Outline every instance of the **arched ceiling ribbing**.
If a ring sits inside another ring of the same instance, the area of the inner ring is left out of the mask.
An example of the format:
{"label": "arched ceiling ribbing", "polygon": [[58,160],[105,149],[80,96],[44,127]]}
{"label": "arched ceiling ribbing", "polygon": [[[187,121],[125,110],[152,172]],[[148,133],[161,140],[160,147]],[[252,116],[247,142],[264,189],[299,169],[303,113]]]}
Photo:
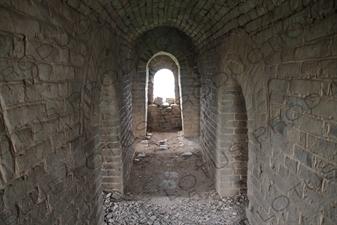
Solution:
{"label": "arched ceiling ribbing", "polygon": [[[130,43],[134,43],[143,33],[156,27],[167,26],[174,27],[188,35],[197,47],[201,48],[204,44],[225,34],[232,29],[245,24],[257,17],[257,4],[260,4],[260,13],[269,11],[264,9],[264,2],[259,0],[241,1],[243,0],[181,0],[177,1],[167,0],[83,0],[84,2],[77,6],[78,9],[89,7],[100,15],[111,27],[118,35]],[[255,9],[256,13],[252,13],[244,14]],[[244,20],[238,18],[245,16]]]}

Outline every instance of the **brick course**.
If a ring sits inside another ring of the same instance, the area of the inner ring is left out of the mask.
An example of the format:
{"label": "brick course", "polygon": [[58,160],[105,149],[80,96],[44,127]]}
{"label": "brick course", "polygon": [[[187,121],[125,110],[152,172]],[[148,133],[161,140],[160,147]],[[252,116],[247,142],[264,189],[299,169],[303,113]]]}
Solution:
{"label": "brick course", "polygon": [[114,190],[123,192],[132,164],[135,138],[145,134],[147,123],[147,79],[152,72],[149,67],[160,69],[165,61],[164,56],[159,56],[157,66],[148,64],[151,58],[161,52],[172,55],[180,73],[180,89],[176,90],[183,117],[181,122],[185,137],[200,137],[204,160],[213,176],[216,188],[221,195],[236,195],[248,193],[250,204],[246,212],[251,224],[336,224],[336,152],[337,138],[336,105],[337,87],[336,82],[337,30],[336,1],[291,0],[243,1],[226,0],[208,1],[99,1],[1,0],[0,5],[0,144],[0,224],[53,224],[56,220],[63,224],[102,224],[102,190]]}

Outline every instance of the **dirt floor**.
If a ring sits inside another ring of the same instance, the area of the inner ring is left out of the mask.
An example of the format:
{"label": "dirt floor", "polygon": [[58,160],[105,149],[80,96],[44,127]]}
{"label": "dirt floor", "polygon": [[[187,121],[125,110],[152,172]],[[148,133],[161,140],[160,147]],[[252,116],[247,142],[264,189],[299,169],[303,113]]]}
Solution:
{"label": "dirt floor", "polygon": [[[126,192],[138,197],[157,196],[172,196],[171,199],[177,196],[188,197],[207,191],[214,190],[213,183],[206,169],[203,164],[200,150],[196,141],[186,139],[180,136],[180,132],[168,132],[164,133],[153,133],[148,145],[140,142],[136,143],[136,160],[133,166],[130,178],[126,185]],[[164,145],[168,146],[168,150],[159,150],[158,142],[165,139]],[[193,154],[190,156],[182,156],[184,152],[189,152]]]}
{"label": "dirt floor", "polygon": [[199,145],[198,140],[186,139],[181,135],[181,132],[154,132],[149,139],[143,140],[137,140],[135,157],[130,177],[126,184],[125,196],[121,196],[115,193],[105,194],[104,198],[105,220],[106,224],[153,224],[155,225],[166,224],[248,224],[244,214],[244,210],[248,203],[246,196],[231,198],[221,198],[215,190],[212,179],[203,162]]}

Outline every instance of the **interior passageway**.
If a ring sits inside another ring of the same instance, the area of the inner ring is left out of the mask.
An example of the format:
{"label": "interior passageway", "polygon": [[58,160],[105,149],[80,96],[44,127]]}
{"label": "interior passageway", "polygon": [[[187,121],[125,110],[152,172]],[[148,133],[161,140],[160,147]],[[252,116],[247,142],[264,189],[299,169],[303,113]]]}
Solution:
{"label": "interior passageway", "polygon": [[126,184],[125,194],[122,195],[117,192],[110,192],[104,194],[105,220],[106,224],[148,224],[163,225],[188,224],[192,225],[199,224],[222,224],[244,225],[248,224],[244,210],[248,203],[247,196],[239,196],[231,198],[221,197],[216,192],[213,181],[202,159],[200,146],[197,139],[185,139],[178,130],[178,132],[152,132],[151,138],[137,141],[136,146],[135,157],[129,180]]}
{"label": "interior passageway", "polygon": [[[337,219],[337,13],[337,0],[0,0],[0,225],[35,225],[174,224],[245,224],[246,218],[253,225],[337,225]],[[154,104],[154,75],[161,69],[171,69],[174,79],[174,86],[169,105]],[[158,131],[181,131],[180,136],[175,133],[154,133]],[[147,141],[146,132],[154,132]],[[168,139],[158,147],[160,139]],[[181,156],[186,152],[192,152],[191,156]]]}

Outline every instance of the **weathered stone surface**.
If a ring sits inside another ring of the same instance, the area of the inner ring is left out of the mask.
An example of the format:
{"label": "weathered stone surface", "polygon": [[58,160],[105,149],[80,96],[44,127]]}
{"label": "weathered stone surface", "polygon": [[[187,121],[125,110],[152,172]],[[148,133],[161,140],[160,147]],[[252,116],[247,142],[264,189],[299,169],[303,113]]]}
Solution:
{"label": "weathered stone surface", "polygon": [[[200,138],[204,158],[214,179],[218,192],[222,195],[235,195],[248,192],[250,204],[247,214],[251,224],[262,224],[266,221],[277,224],[332,224],[336,223],[335,200],[332,195],[336,184],[328,174],[335,170],[337,137],[336,108],[337,87],[336,83],[337,51],[336,1],[219,1],[199,1],[195,4],[184,0],[167,3],[158,1],[53,1],[49,0],[11,1],[5,0],[0,2],[0,188],[0,224],[52,224],[59,220],[62,224],[103,224],[103,215],[101,189],[122,191],[132,165],[135,137],[146,135],[146,128],[155,127],[154,123],[163,128],[182,127],[185,136]],[[169,110],[152,110],[147,104],[153,101],[151,81],[155,72],[164,67],[173,70],[175,78],[175,102],[179,105]],[[287,202],[286,198],[276,204],[271,203],[279,196],[289,196],[287,190],[298,184],[299,198],[289,198],[289,205],[281,213],[276,211]],[[327,173],[325,165],[332,165]]]}

